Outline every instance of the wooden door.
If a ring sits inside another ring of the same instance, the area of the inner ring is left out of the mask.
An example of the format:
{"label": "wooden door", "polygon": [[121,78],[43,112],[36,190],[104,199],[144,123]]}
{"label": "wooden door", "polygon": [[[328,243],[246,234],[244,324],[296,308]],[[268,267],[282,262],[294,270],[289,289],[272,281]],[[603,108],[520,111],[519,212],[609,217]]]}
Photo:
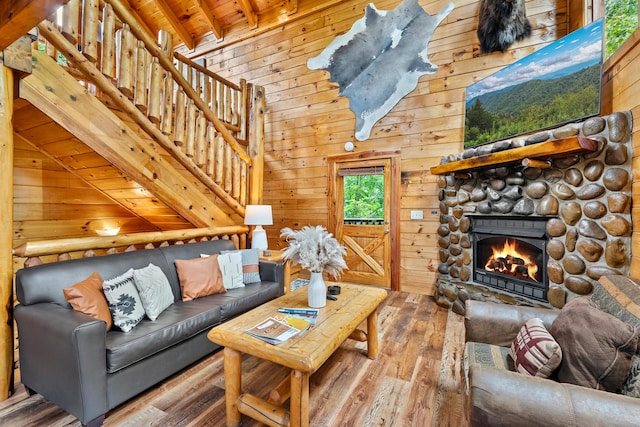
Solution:
{"label": "wooden door", "polygon": [[[371,156],[358,155],[329,159],[331,178],[330,199],[330,229],[347,251],[345,259],[348,267],[342,274],[340,281],[372,285],[399,290],[399,258],[398,233],[399,203],[393,203],[399,192],[399,158]],[[366,180],[368,187],[373,181],[379,193],[374,197],[362,197],[368,200],[377,199],[371,204],[379,204],[376,209],[371,209],[363,214],[358,214],[367,210],[354,209],[354,205],[365,202],[359,195],[349,191],[358,188],[359,180]]]}

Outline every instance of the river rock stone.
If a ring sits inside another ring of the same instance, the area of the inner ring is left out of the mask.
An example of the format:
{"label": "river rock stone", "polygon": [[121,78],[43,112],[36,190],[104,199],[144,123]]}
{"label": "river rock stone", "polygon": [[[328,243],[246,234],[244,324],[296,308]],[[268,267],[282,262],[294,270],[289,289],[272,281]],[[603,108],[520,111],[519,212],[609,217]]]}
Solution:
{"label": "river rock stone", "polygon": [[438,187],[441,188],[446,188],[447,184],[445,177],[441,176],[439,177],[438,178]]}
{"label": "river rock stone", "polygon": [[626,163],[629,158],[629,154],[627,149],[625,145],[619,144],[611,144],[607,146],[605,157],[605,161],[607,165],[621,165]]}
{"label": "river rock stone", "polygon": [[462,267],[463,263],[463,259],[460,257],[458,257],[457,259],[456,257],[455,264],[458,268]]}
{"label": "river rock stone", "polygon": [[499,177],[504,178],[505,178],[510,174],[511,170],[510,168],[505,166],[502,166],[495,169],[494,170],[494,174]]}
{"label": "river rock stone", "polygon": [[539,178],[542,174],[542,170],[541,168],[537,168],[529,167],[531,168],[526,168],[523,172],[523,176],[527,179],[531,180],[535,180]]}
{"label": "river rock stone", "polygon": [[454,189],[445,189],[445,197],[456,197],[457,193],[458,192]]}
{"label": "river rock stone", "polygon": [[520,199],[522,196],[522,187],[518,186],[511,186],[513,187],[509,187],[503,194],[503,197],[514,201]]}
{"label": "river rock stone", "polygon": [[493,204],[493,210],[498,213],[505,214],[511,212],[514,206],[514,202],[510,200],[501,200]]}
{"label": "river rock stone", "polygon": [[487,191],[490,200],[495,201],[499,200],[501,197],[500,193],[492,188],[491,187],[487,187],[486,191]]}
{"label": "river rock stone", "polygon": [[543,173],[543,176],[546,181],[552,184],[557,182],[561,180],[563,176],[563,172],[562,171],[558,169],[553,168],[551,169],[545,169]]}
{"label": "river rock stone", "polygon": [[567,200],[571,199],[575,197],[575,193],[568,185],[561,183],[557,183],[552,186],[551,190],[553,194],[557,197],[562,200]]}
{"label": "river rock stone", "polygon": [[454,217],[460,219],[462,216],[464,212],[462,208],[460,207],[454,207],[452,212],[453,212]]}
{"label": "river rock stone", "polygon": [[552,130],[553,136],[556,139],[561,139],[580,134],[579,133],[579,129],[575,127],[572,125],[568,125],[554,130]]}
{"label": "river rock stone", "polygon": [[593,159],[599,157],[603,150],[607,147],[608,143],[607,139],[601,136],[595,136],[590,139],[592,139],[596,142],[597,146],[595,151],[590,153],[585,154],[583,155],[585,159],[590,160],[588,159]]}
{"label": "river rock stone", "polygon": [[584,257],[587,261],[594,262],[598,261],[601,257],[604,249],[598,242],[592,239],[587,238],[580,241],[577,245],[578,252]]}
{"label": "river rock stone", "polygon": [[567,251],[572,252],[575,250],[576,244],[578,237],[578,233],[576,229],[572,228],[568,230],[568,231],[565,238],[565,244]]}
{"label": "river rock stone", "polygon": [[569,202],[567,203],[563,203],[560,209],[561,216],[565,222],[569,225],[575,225],[580,219],[582,215],[582,212],[580,204],[573,202]]}
{"label": "river rock stone", "polygon": [[539,199],[543,197],[547,193],[548,187],[546,183],[541,181],[537,181],[530,184],[526,187],[526,194],[530,197],[534,199]]}
{"label": "river rock stone", "polygon": [[449,271],[449,275],[454,278],[458,278],[459,276],[459,268],[455,266],[451,266]]}
{"label": "river rock stone", "polygon": [[576,164],[581,161],[581,157],[577,155],[573,156],[570,156],[557,159],[555,159],[553,163],[555,168],[565,169]]}
{"label": "river rock stone", "polygon": [[467,250],[466,250],[464,251],[463,252],[463,263],[464,265],[468,265],[471,264],[472,259],[471,256],[472,255],[471,251]]}
{"label": "river rock stone", "polygon": [[476,187],[475,183],[473,182],[464,182],[459,188],[469,193],[471,193]]}
{"label": "river rock stone", "polygon": [[449,273],[449,266],[445,263],[440,263],[438,267],[438,272],[441,274],[445,275]]}
{"label": "river rock stone", "polygon": [[458,228],[458,221],[455,217],[451,216],[449,217],[448,226],[451,231],[456,231]]}
{"label": "river rock stone", "polygon": [[494,143],[492,146],[492,152],[498,152],[507,150],[511,148],[511,142],[509,141],[501,141]]}
{"label": "river rock stone", "polygon": [[506,179],[506,183],[509,185],[523,185],[525,182],[524,178],[520,175],[522,174],[516,174],[518,175],[510,176]]}
{"label": "river rock stone", "polygon": [[444,202],[440,202],[439,207],[441,213],[443,214],[447,214],[448,212],[448,207],[446,203]]}
{"label": "river rock stone", "polygon": [[476,188],[471,192],[471,196],[470,196],[472,201],[477,202],[484,200],[487,196],[485,192],[485,191],[480,188]]}
{"label": "river rock stone", "polygon": [[586,295],[590,294],[593,290],[593,286],[591,282],[586,279],[576,276],[570,276],[566,278],[564,283],[567,288],[571,291],[579,295]]}
{"label": "river rock stone", "polygon": [[612,191],[617,191],[621,190],[628,184],[630,180],[629,173],[625,169],[619,168],[608,168],[603,177],[603,183],[606,188]]}
{"label": "river rock stone", "polygon": [[439,235],[443,237],[447,236],[449,233],[449,227],[446,225],[440,225],[437,230],[438,235]]}
{"label": "river rock stone", "polygon": [[450,243],[449,240],[443,237],[440,237],[438,240],[438,244],[440,247],[445,249],[449,247]]}
{"label": "river rock stone", "polygon": [[466,191],[460,190],[459,192],[458,190],[457,203],[461,205],[462,205],[470,201],[470,195]]}
{"label": "river rock stone", "polygon": [[577,197],[581,200],[590,200],[599,197],[604,194],[606,190],[602,185],[598,184],[588,184],[581,187],[576,193]]}
{"label": "river rock stone", "polygon": [[441,248],[440,250],[439,248],[439,254],[440,262],[444,263],[445,262],[446,262],[449,257],[449,251],[446,250]]}
{"label": "river rock stone", "polygon": [[445,191],[443,189],[439,189],[438,193],[438,197],[439,201],[441,201],[445,199]]}
{"label": "river rock stone", "polygon": [[595,265],[597,266],[592,266],[588,267],[586,272],[589,277],[594,280],[599,280],[601,276],[610,275],[620,275],[621,273],[620,271],[609,267]]}
{"label": "river rock stone", "polygon": [[463,217],[460,221],[459,226],[459,230],[464,233],[468,232],[468,231],[470,228],[471,222],[470,224],[470,219],[467,217]]}
{"label": "river rock stone", "polygon": [[591,201],[586,203],[583,207],[584,214],[588,217],[594,219],[602,218],[603,216],[607,214],[607,207],[602,203],[598,201]]}
{"label": "river rock stone", "polygon": [[558,284],[562,284],[564,280],[564,271],[561,265],[557,260],[549,259],[547,263],[547,272],[549,280],[554,283]]}
{"label": "river rock stone", "polygon": [[545,195],[540,201],[536,209],[536,213],[540,215],[557,215],[559,206],[559,202],[554,196],[550,195]]}
{"label": "river rock stone", "polygon": [[565,271],[570,274],[582,274],[586,270],[586,266],[582,258],[573,254],[565,256],[562,262]]}
{"label": "river rock stone", "polygon": [[457,233],[451,233],[449,237],[450,243],[454,244],[458,244],[460,241],[461,236]]}
{"label": "river rock stone", "polygon": [[451,255],[456,256],[460,255],[462,252],[462,250],[460,246],[456,245],[452,245],[449,247],[449,251]]}
{"label": "river rock stone", "polygon": [[520,215],[530,215],[534,213],[535,209],[534,202],[530,199],[525,197],[519,200],[514,207],[513,213]]}
{"label": "river rock stone", "polygon": [[471,274],[470,269],[469,269],[465,267],[461,267],[460,270],[460,274],[459,276],[462,281],[468,281],[470,278]]}
{"label": "river rock stone", "polygon": [[546,226],[546,230],[550,237],[558,237],[564,235],[566,232],[566,226],[562,220],[558,218],[552,218],[548,220]]}
{"label": "river rock stone", "polygon": [[630,205],[630,198],[628,195],[619,193],[614,193],[607,196],[607,202],[610,212],[615,213],[627,213]]}
{"label": "river rock stone", "polygon": [[631,223],[621,215],[617,214],[610,214],[606,216],[601,220],[602,227],[603,226],[611,236],[626,236],[630,234],[631,230]]}
{"label": "river rock stone", "polygon": [[630,129],[629,121],[625,113],[619,112],[615,112],[607,116],[607,120],[609,127],[609,136],[610,140],[616,142],[620,142],[624,140],[628,134]]}
{"label": "river rock stone", "polygon": [[546,248],[548,255],[557,260],[561,259],[564,255],[565,251],[565,247],[563,243],[560,239],[554,238],[549,241]]}
{"label": "river rock stone", "polygon": [[462,154],[462,158],[465,159],[471,158],[477,156],[476,151],[474,148],[470,148],[465,150],[464,150]]}
{"label": "river rock stone", "polygon": [[499,191],[503,190],[506,186],[506,182],[502,179],[494,178],[489,181],[490,186],[494,189],[494,190]]}
{"label": "river rock stone", "polygon": [[468,234],[463,234],[460,240],[460,246],[463,248],[471,248],[471,243]]}
{"label": "river rock stone", "polygon": [[605,240],[607,236],[605,231],[594,221],[589,219],[582,219],[578,224],[578,231],[581,236],[594,238],[598,240]]}
{"label": "river rock stone", "polygon": [[566,291],[562,288],[558,286],[550,286],[547,296],[550,304],[551,305],[556,308],[559,309],[563,308],[566,303],[566,299],[567,295]]}
{"label": "river rock stone", "polygon": [[492,147],[489,145],[483,145],[476,148],[476,152],[478,156],[489,154],[492,152]]}
{"label": "river rock stone", "polygon": [[583,123],[582,130],[584,136],[588,136],[597,134],[601,132],[605,129],[606,123],[605,119],[601,117],[596,117],[588,119]]}
{"label": "river rock stone", "polygon": [[492,212],[492,203],[489,201],[483,201],[478,204],[478,212],[484,214],[488,214]]}
{"label": "river rock stone", "polygon": [[441,214],[439,217],[439,222],[442,224],[447,224],[450,216],[448,215]]}
{"label": "river rock stone", "polygon": [[548,131],[543,131],[545,132],[541,132],[528,136],[525,140],[525,145],[530,145],[546,141],[550,138],[550,135]]}
{"label": "river rock stone", "polygon": [[458,204],[456,200],[457,199],[448,199],[444,202],[447,207],[453,207],[457,205]]}
{"label": "river rock stone", "polygon": [[599,179],[602,174],[604,170],[605,166],[602,161],[598,160],[592,160],[584,167],[583,173],[586,178],[591,181],[595,181]]}
{"label": "river rock stone", "polygon": [[581,185],[583,180],[583,176],[579,169],[573,168],[569,168],[571,169],[566,170],[564,176],[564,178],[567,183],[576,187]]}
{"label": "river rock stone", "polygon": [[606,244],[605,251],[605,257],[607,265],[613,268],[617,268],[622,267],[627,264],[629,255],[628,250],[628,246],[625,242],[625,239],[617,238],[615,239],[609,239]]}

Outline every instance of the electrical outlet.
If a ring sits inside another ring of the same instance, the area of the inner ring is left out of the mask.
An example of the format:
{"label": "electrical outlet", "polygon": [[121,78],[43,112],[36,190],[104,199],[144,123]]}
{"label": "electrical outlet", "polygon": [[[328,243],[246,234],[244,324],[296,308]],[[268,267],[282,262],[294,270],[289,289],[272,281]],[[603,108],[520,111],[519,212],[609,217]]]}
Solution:
{"label": "electrical outlet", "polygon": [[423,211],[419,210],[412,210],[410,213],[410,217],[412,220],[416,220],[423,219]]}

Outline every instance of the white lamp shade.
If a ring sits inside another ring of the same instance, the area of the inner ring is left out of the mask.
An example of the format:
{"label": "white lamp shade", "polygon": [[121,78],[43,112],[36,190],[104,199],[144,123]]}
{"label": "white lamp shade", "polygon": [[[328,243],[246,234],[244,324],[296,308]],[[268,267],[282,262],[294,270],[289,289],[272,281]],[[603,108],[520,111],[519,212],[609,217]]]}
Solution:
{"label": "white lamp shade", "polygon": [[245,215],[245,225],[273,225],[272,213],[271,205],[247,205]]}

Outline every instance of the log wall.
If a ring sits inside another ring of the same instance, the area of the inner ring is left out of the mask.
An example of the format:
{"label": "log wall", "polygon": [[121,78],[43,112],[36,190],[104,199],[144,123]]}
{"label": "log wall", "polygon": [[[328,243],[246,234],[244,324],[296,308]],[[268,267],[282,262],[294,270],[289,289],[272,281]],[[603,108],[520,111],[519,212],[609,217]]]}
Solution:
{"label": "log wall", "polygon": [[[354,141],[356,150],[401,151],[402,182],[400,211],[401,225],[401,285],[403,290],[432,294],[437,274],[438,259],[437,230],[439,216],[436,180],[427,170],[440,162],[440,157],[462,150],[465,87],[526,55],[567,33],[567,2],[563,0],[531,0],[526,3],[527,13],[534,29],[531,37],[515,45],[508,52],[480,55],[476,32],[479,1],[473,0],[454,0],[455,8],[435,31],[428,47],[429,59],[440,68],[435,74],[422,77],[417,88],[398,103],[390,113],[376,124],[369,139],[358,143],[354,136],[355,120],[346,98],[338,96],[338,86],[331,82],[327,72],[309,70],[306,65],[308,59],[317,55],[338,35],[347,32],[355,21],[363,16],[364,8],[371,0],[341,2],[330,8],[240,42],[203,54],[208,69],[230,79],[245,78],[265,87],[267,106],[265,137],[265,167],[264,202],[273,205],[274,225],[266,227],[271,247],[287,245],[279,239],[279,230],[285,226],[296,228],[311,224],[328,225],[328,179],[327,156],[344,154],[344,142]],[[445,6],[445,1],[419,1],[428,13],[435,14]],[[377,9],[390,10],[397,6],[401,0],[374,1]],[[410,220],[410,210],[423,210],[424,220]]]}

